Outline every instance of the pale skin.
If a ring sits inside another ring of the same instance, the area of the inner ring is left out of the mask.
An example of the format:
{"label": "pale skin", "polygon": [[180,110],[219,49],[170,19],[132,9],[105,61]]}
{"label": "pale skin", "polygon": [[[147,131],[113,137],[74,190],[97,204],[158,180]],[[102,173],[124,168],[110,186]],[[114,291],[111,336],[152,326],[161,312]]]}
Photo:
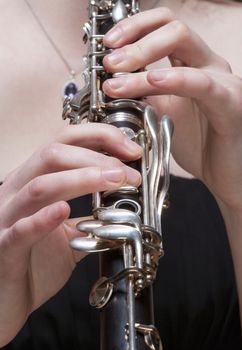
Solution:
{"label": "pale skin", "polygon": [[[172,61],[172,68],[152,69],[142,73],[131,74],[127,77],[107,81],[104,86],[105,93],[113,97],[128,97],[149,96],[149,100],[160,115],[169,114],[175,123],[173,154],[179,164],[186,170],[203,181],[216,198],[226,224],[234,262],[239,298],[242,299],[242,240],[240,228],[242,221],[242,202],[241,197],[242,180],[241,141],[242,121],[242,80],[232,73],[229,63],[210,49],[200,37],[166,8],[162,8],[142,13],[121,22],[105,36],[105,45],[115,49],[113,53],[105,58],[104,63],[107,70],[132,72],[167,56]],[[69,278],[76,264],[83,256],[72,251],[69,246],[69,240],[80,234],[75,228],[75,220],[68,220],[69,212],[67,200],[88,193],[116,188],[123,184],[138,184],[140,180],[139,174],[121,163],[118,159],[138,159],[143,151],[113,127],[95,125],[71,126],[62,131],[53,141],[39,150],[25,163],[7,176],[0,190],[0,285],[0,347],[10,341],[22,327],[30,313],[56,293]],[[102,149],[112,154],[111,158],[98,153]]]}

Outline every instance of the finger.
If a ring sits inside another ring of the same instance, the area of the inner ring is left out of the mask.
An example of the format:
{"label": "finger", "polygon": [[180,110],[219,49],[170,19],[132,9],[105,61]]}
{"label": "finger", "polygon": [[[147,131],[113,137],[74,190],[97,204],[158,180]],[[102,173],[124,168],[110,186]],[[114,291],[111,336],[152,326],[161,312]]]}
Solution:
{"label": "finger", "polygon": [[[154,70],[147,73],[147,82],[162,94],[166,94],[195,99],[202,104],[202,108],[210,111],[210,113],[205,113],[214,126],[218,126],[219,121],[219,115],[223,116],[233,108],[233,103],[230,91],[227,87],[224,78],[221,74],[219,80],[215,74],[205,70],[190,68],[179,67],[177,68],[161,70]],[[228,81],[228,74],[227,79]]]}
{"label": "finger", "polygon": [[215,82],[211,75],[202,70],[186,67],[175,67],[177,68],[152,70],[148,72],[137,73],[129,74],[125,76],[108,80],[104,83],[103,88],[106,94],[114,98],[123,98],[128,97],[132,98],[136,97],[156,95],[167,94],[172,94],[183,97],[195,98],[208,103],[215,103],[228,96],[228,90],[222,85]]}
{"label": "finger", "polygon": [[[107,80],[103,86],[105,93],[114,98],[134,98],[143,96],[160,95],[176,95],[182,97],[194,98],[199,101],[213,113],[209,113],[208,116],[215,127],[220,128],[221,118],[217,118],[220,113],[223,120],[227,110],[227,114],[235,108],[234,104],[234,100],[231,93],[233,84],[230,80],[229,88],[227,88],[229,75],[220,75],[219,77],[212,73],[200,69],[185,67],[175,67],[177,68],[153,70],[147,72],[130,74],[122,77]],[[221,128],[224,128],[224,120],[223,121]]]}
{"label": "finger", "polygon": [[[87,124],[71,126],[66,128],[56,137],[56,141],[42,148],[26,161],[24,165],[11,174],[7,182],[12,184],[15,190],[18,190],[34,178],[40,175],[55,171],[67,170],[71,168],[76,168],[81,167],[84,163],[86,166],[86,160],[101,160],[94,152],[80,150],[79,155],[77,149],[75,152],[74,148],[65,147],[60,143],[68,144],[76,146],[89,148],[93,150],[105,151],[119,158],[127,160],[136,159],[140,157],[142,153],[142,148],[122,133],[118,128],[113,126],[93,123],[94,124]],[[89,165],[93,166],[93,162]]]}
{"label": "finger", "polygon": [[[48,146],[41,150],[41,159],[36,166],[36,172],[31,174],[36,177],[42,174],[67,170],[76,169],[87,167],[101,166],[104,164],[110,163],[111,157],[108,157],[102,153],[97,152],[84,148],[73,146],[66,145],[61,143],[54,143]],[[134,160],[137,156],[137,150],[135,146],[136,153],[131,154],[131,151],[128,156],[127,153],[123,152],[124,157],[123,160]],[[139,145],[139,150],[142,150],[140,146]],[[132,144],[136,144],[133,141]],[[121,157],[121,151],[119,155]],[[113,164],[109,165],[113,167]]]}
{"label": "finger", "polygon": [[160,7],[152,10],[141,12],[131,17],[125,19],[121,21],[112,28],[104,37],[104,42],[105,46],[112,48],[117,48],[130,43],[134,42],[140,38],[166,24],[175,19],[174,15],[169,9],[164,7]]}
{"label": "finger", "polygon": [[175,58],[183,62],[190,67],[201,67],[210,65],[219,60],[207,45],[196,33],[192,31],[184,24],[178,20],[174,20],[144,37],[136,42],[115,50],[110,54],[104,57],[104,64],[107,71],[114,72],[134,72],[160,59],[171,55]]}
{"label": "finger", "polygon": [[159,90],[161,94],[173,95],[195,99],[200,110],[200,115],[204,114],[213,127],[215,134],[222,136],[226,139],[228,136],[237,139],[241,133],[241,101],[242,83],[240,78],[236,77],[229,73],[222,73],[217,71],[205,70],[180,67],[166,70],[154,70],[147,73],[147,80],[155,89]]}
{"label": "finger", "polygon": [[140,182],[140,174],[135,170],[124,165],[120,166],[119,161],[114,159],[112,164],[116,164],[112,168],[108,167],[104,168],[92,167],[44,175],[36,178],[22,188],[2,209],[2,216],[5,227],[9,226],[21,218],[32,214],[37,211],[42,207],[49,205],[54,202],[62,200],[66,201],[90,193],[116,189],[126,184],[137,186]]}
{"label": "finger", "polygon": [[160,94],[160,89],[152,85],[147,79],[147,72],[142,72],[138,73],[127,74],[119,77],[106,80],[103,84],[103,90],[105,94],[113,98],[135,98]]}
{"label": "finger", "polygon": [[[23,260],[23,254],[25,254],[25,258],[28,259],[27,253],[30,252],[31,248],[41,240],[47,235],[54,230],[68,217],[70,212],[70,208],[68,204],[64,202],[59,202],[43,208],[33,215],[22,219],[16,222],[1,239],[1,251],[5,253],[0,255],[3,257],[5,256],[8,261],[7,266],[12,263],[15,270],[16,265],[27,262]],[[26,267],[28,266],[26,263]]]}
{"label": "finger", "polygon": [[85,148],[91,149],[97,151],[105,151],[119,158],[124,159],[135,159],[136,156],[140,156],[142,151],[139,145],[138,145],[127,137],[120,129],[112,125],[101,123],[86,123],[88,124],[75,125],[71,125],[65,129],[57,136],[56,141],[61,143],[78,146]]}

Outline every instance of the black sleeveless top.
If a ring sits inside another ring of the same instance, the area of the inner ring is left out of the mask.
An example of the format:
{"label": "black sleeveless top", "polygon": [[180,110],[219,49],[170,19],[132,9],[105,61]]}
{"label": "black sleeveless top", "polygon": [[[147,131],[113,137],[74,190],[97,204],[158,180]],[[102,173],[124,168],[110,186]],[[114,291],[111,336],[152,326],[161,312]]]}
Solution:
{"label": "black sleeveless top", "polygon": [[[232,260],[224,225],[223,220],[214,199],[202,183],[194,179],[190,180],[172,177],[169,194],[170,206],[164,213],[163,224],[165,256],[161,259],[154,288],[154,305],[156,321],[156,325],[159,330],[165,350],[237,350],[242,349],[242,344],[238,302]],[[2,349],[9,350],[62,350],[99,349],[99,318],[98,311],[91,308],[88,304],[88,297],[90,289],[98,276],[98,256],[91,255],[80,262],[66,286],[54,297],[32,314],[22,330],[11,343]],[[87,215],[90,210],[90,199],[86,197],[80,201],[75,199],[72,203],[72,216],[78,216],[80,204]]]}

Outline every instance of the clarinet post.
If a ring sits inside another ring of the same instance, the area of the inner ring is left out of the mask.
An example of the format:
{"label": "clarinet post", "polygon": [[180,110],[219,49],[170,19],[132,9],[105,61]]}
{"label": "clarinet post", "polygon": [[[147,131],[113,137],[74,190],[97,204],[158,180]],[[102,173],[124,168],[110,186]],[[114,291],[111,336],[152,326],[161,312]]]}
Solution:
{"label": "clarinet post", "polygon": [[79,230],[86,233],[86,237],[77,238],[70,242],[72,249],[100,254],[100,278],[92,288],[89,299],[90,304],[101,310],[101,350],[161,350],[162,346],[159,334],[154,324],[152,284],[155,279],[160,257],[164,254],[162,243],[161,218],[164,202],[169,186],[169,162],[173,124],[166,115],[159,119],[152,108],[142,100],[126,99],[111,99],[102,92],[102,83],[111,76],[105,70],[102,63],[104,56],[111,51],[103,45],[104,34],[120,21],[139,12],[139,0],[89,0],[89,21],[84,26],[85,35],[84,40],[88,46],[84,72],[85,86],[72,97],[67,97],[64,102],[63,119],[69,118],[71,124],[78,124],[84,121],[111,124],[121,129],[128,137],[142,146],[144,151],[142,159],[133,162],[129,165],[140,171],[143,180],[139,187],[125,186],[117,190],[93,194],[93,220],[81,222],[77,225]]}

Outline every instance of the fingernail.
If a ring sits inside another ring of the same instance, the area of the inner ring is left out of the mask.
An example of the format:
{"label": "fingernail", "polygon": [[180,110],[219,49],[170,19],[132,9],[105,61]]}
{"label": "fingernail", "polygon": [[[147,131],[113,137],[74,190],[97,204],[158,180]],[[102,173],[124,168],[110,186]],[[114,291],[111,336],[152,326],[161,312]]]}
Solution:
{"label": "fingernail", "polygon": [[140,173],[136,170],[130,167],[127,167],[126,165],[127,182],[127,183],[131,185],[138,186],[141,182],[141,177]]}
{"label": "fingernail", "polygon": [[150,78],[154,81],[162,81],[166,80],[170,72],[169,71],[159,70],[153,70],[148,73]]}
{"label": "fingernail", "polygon": [[126,136],[124,143],[125,147],[132,153],[141,154],[143,153],[143,148],[135,142],[130,139],[127,137]]}
{"label": "fingernail", "polygon": [[111,29],[107,34],[106,32],[105,39],[104,37],[106,43],[107,42],[111,44],[113,44],[117,42],[121,39],[123,35],[122,30],[118,27]]}
{"label": "fingernail", "polygon": [[105,178],[106,180],[110,182],[117,183],[122,182],[125,176],[123,168],[117,168],[115,169],[108,169],[102,170],[102,174]]}
{"label": "fingernail", "polygon": [[114,79],[109,79],[104,83],[109,85],[111,89],[115,90],[119,89],[123,87],[125,82],[124,79],[116,78],[112,78]]}
{"label": "fingernail", "polygon": [[118,50],[113,51],[113,52],[105,57],[105,60],[107,60],[109,64],[114,65],[121,63],[124,59],[124,54],[123,50],[118,49]]}

